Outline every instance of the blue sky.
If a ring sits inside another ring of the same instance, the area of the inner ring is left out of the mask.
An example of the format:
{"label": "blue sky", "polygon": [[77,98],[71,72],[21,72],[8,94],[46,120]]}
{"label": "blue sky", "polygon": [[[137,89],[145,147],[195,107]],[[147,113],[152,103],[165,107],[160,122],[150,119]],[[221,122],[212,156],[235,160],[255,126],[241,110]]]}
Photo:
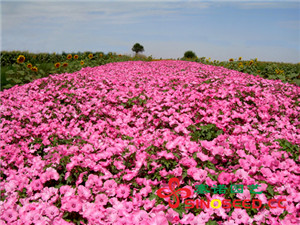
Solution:
{"label": "blue sky", "polygon": [[31,52],[63,52],[92,51],[115,52],[119,54],[134,54],[131,50],[134,43],[138,42],[143,45],[147,56],[151,55],[156,58],[181,58],[186,50],[192,50],[200,57],[210,57],[217,60],[224,60],[241,57],[248,59],[257,58],[264,61],[293,62],[300,62],[300,1],[187,1],[148,1],[144,0],[136,1],[123,1],[105,0],[84,1],[70,0],[60,1],[56,0],[40,1],[1,1],[1,50],[27,50]]}

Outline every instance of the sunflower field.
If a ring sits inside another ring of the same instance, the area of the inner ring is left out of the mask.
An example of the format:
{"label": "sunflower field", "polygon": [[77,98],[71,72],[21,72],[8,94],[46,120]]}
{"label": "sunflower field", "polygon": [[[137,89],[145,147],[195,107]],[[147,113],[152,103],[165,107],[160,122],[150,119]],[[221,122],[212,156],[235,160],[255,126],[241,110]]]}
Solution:
{"label": "sunflower field", "polygon": [[[147,57],[143,55],[138,55],[133,57],[126,55],[118,55],[115,53],[110,52],[106,54],[102,52],[88,52],[66,53],[58,54],[40,53],[36,54],[27,52],[15,51],[1,51],[1,90],[13,87],[15,85],[21,85],[46,76],[50,74],[57,74],[77,71],[85,67],[93,67],[113,62],[134,61],[159,61],[163,59],[153,59],[152,56]],[[260,76],[267,79],[279,80],[295,84],[300,86],[300,63],[296,64],[286,63],[264,62],[258,61],[257,59],[249,60],[244,60],[240,57],[236,59],[231,58],[227,61],[222,62],[203,57],[187,58],[183,57],[181,60],[197,62],[209,65],[218,66],[246,73]]]}

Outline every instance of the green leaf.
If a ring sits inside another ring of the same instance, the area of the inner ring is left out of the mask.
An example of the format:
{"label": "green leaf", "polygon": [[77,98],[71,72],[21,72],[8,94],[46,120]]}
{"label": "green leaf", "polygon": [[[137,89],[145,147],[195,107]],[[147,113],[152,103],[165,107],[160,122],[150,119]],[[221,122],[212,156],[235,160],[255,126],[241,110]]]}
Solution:
{"label": "green leaf", "polygon": [[218,223],[216,221],[210,220],[205,224],[208,225],[218,225]]}
{"label": "green leaf", "polygon": [[16,78],[12,78],[12,82],[13,81],[17,84],[21,84],[22,82],[20,79]]}
{"label": "green leaf", "polygon": [[16,73],[12,70],[8,70],[8,72],[7,70],[5,74],[8,75],[12,75]]}
{"label": "green leaf", "polygon": [[12,84],[8,84],[4,86],[3,85],[3,89],[7,89],[13,87],[13,85]]}
{"label": "green leaf", "polygon": [[294,81],[299,87],[300,85],[300,79],[295,79]]}
{"label": "green leaf", "polygon": [[23,71],[17,71],[18,74],[22,76],[26,75],[25,74],[25,72]]}
{"label": "green leaf", "polygon": [[267,187],[268,194],[269,193],[272,195],[270,196],[274,196],[274,190],[273,189],[274,187],[270,185]]}

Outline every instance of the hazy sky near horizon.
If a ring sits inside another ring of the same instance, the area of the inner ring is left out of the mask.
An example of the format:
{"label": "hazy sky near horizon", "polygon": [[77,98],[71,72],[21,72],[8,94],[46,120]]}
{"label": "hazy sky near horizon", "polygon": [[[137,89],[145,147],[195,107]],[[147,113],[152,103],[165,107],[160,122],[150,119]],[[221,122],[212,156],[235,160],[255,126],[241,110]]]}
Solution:
{"label": "hazy sky near horizon", "polygon": [[88,1],[68,0],[61,1],[55,0],[28,1],[24,0],[5,1],[1,0],[1,50],[27,50],[31,52],[64,52],[92,51],[115,52],[119,54],[132,54],[131,49],[134,43],[138,42],[143,45],[147,56],[151,55],[156,58],[177,58],[182,57],[185,51],[190,50],[194,51],[198,57],[210,57],[217,60],[226,60],[241,57],[248,59],[258,58],[263,61],[291,62],[295,63],[300,62],[300,1],[186,1],[180,0],[150,1],[142,0],[138,1],[92,0]]}

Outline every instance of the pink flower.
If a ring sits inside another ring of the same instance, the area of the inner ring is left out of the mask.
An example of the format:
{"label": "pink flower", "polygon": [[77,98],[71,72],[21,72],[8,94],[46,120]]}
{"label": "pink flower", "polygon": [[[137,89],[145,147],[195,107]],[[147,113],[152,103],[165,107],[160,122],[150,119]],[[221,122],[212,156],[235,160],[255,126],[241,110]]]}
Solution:
{"label": "pink flower", "polygon": [[160,176],[165,177],[169,174],[168,173],[165,168],[161,170],[160,169],[159,174]]}
{"label": "pink flower", "polygon": [[43,186],[43,185],[40,179],[36,180],[33,180],[30,185],[33,191],[34,190],[35,191],[42,190]]}
{"label": "pink flower", "polygon": [[65,186],[61,186],[60,189],[60,193],[65,196],[70,196],[75,195],[76,190],[73,188],[67,185],[63,185]]}
{"label": "pink flower", "polygon": [[211,187],[213,187],[213,185],[217,185],[217,181],[213,181],[210,177],[207,177],[206,180],[206,184]]}
{"label": "pink flower", "polygon": [[176,177],[180,177],[182,175],[182,171],[183,171],[181,167],[178,167],[172,170],[172,174]]}
{"label": "pink flower", "polygon": [[82,198],[86,200],[88,200],[90,198],[91,194],[91,193],[90,189],[86,188],[85,186],[79,185],[77,191],[78,195]]}
{"label": "pink flower", "polygon": [[83,176],[89,172],[86,171],[82,173],[81,173],[78,178],[75,184],[76,184],[77,187],[81,182],[82,184],[83,178]]}
{"label": "pink flower", "polygon": [[181,224],[191,224],[189,223],[193,221],[195,217],[192,213],[188,213],[188,214],[183,213],[182,218],[180,221]]}
{"label": "pink flower", "polygon": [[167,153],[167,151],[163,150],[165,151],[158,152],[157,155],[158,156],[161,158],[164,157],[168,160],[173,159],[175,158],[173,154],[171,153]]}
{"label": "pink flower", "polygon": [[202,211],[202,212],[195,217],[193,221],[193,224],[197,225],[200,224],[198,225],[202,224],[206,224],[206,222],[208,222],[210,218],[210,214],[208,213],[206,213]]}
{"label": "pink flower", "polygon": [[179,222],[180,218],[179,219],[179,214],[175,211],[172,209],[168,209],[167,214],[166,212],[166,216],[167,220],[173,224],[175,224]]}
{"label": "pink flower", "polygon": [[79,196],[66,196],[68,197],[63,197],[61,200],[62,205],[61,208],[63,210],[71,212],[77,212],[81,211],[82,207],[82,202],[80,200]]}
{"label": "pink flower", "polygon": [[96,203],[102,206],[106,205],[108,201],[108,197],[104,194],[101,194],[97,195],[95,199],[95,203]]}
{"label": "pink flower", "polygon": [[128,197],[130,193],[130,189],[128,185],[121,184],[116,191],[117,193],[117,197],[120,198],[126,198]]}
{"label": "pink flower", "polygon": [[50,218],[50,219],[54,219],[55,217],[59,215],[59,211],[57,207],[53,206],[50,206],[46,208],[45,211],[46,216]]}
{"label": "pink flower", "polygon": [[140,210],[138,211],[132,215],[132,221],[133,223],[131,224],[148,224],[150,225],[150,218],[147,212],[143,210]]}
{"label": "pink flower", "polygon": [[45,181],[50,180],[54,179],[52,180],[57,180],[59,179],[59,175],[57,171],[53,168],[47,168],[45,173],[46,175]]}
{"label": "pink flower", "polygon": [[28,224],[29,225],[33,223],[34,224],[38,221],[40,220],[40,215],[35,211],[31,211],[27,213],[26,212],[25,218],[26,224]]}
{"label": "pink flower", "polygon": [[10,223],[16,220],[18,216],[18,213],[13,209],[6,209],[3,214],[2,218],[7,222]]}
{"label": "pink flower", "polygon": [[179,161],[181,165],[182,164],[183,166],[190,167],[195,167],[197,166],[197,162],[192,158],[189,157],[185,157],[183,158]]}
{"label": "pink flower", "polygon": [[149,210],[152,209],[155,204],[156,200],[154,199],[150,201],[151,200],[148,199],[144,200],[144,206],[143,206],[145,210]]}
{"label": "pink flower", "polygon": [[210,158],[206,155],[201,152],[199,152],[198,151],[197,156],[200,160],[204,162],[204,161],[208,161]]}
{"label": "pink flower", "polygon": [[116,193],[117,183],[113,180],[108,180],[104,182],[104,188],[105,192],[109,195],[107,196],[114,196]]}
{"label": "pink flower", "polygon": [[127,181],[129,181],[133,179],[133,178],[137,176],[138,172],[134,171],[135,172],[129,172],[123,176],[123,179]]}
{"label": "pink flower", "polygon": [[144,197],[147,197],[150,192],[151,194],[152,190],[151,186],[148,185],[146,186],[140,190],[140,194]]}
{"label": "pink flower", "polygon": [[154,215],[151,220],[150,223],[152,225],[169,225],[168,221],[166,217],[163,212],[161,212],[159,213]]}
{"label": "pink flower", "polygon": [[238,169],[235,174],[235,178],[241,180],[243,180],[247,178],[248,177],[248,173],[244,170],[242,169]]}
{"label": "pink flower", "polygon": [[[58,197],[57,192],[58,194],[58,189],[51,187],[49,188],[47,187],[43,189],[41,193],[41,198],[45,201],[49,201],[50,198],[51,200],[51,201],[54,200],[53,201]],[[51,198],[52,196],[54,198],[52,199]]]}
{"label": "pink flower", "polygon": [[202,169],[200,169],[194,174],[193,178],[198,181],[202,183],[206,179],[207,175],[207,171]]}
{"label": "pink flower", "polygon": [[85,153],[90,153],[94,151],[94,150],[92,146],[93,145],[87,144],[86,144],[82,147],[81,151]]}
{"label": "pink flower", "polygon": [[91,213],[88,219],[93,223],[91,224],[99,224],[99,222],[102,221],[100,220],[104,218],[103,212],[100,211],[96,209],[94,209]]}
{"label": "pink flower", "polygon": [[233,219],[234,219],[237,224],[248,223],[248,222],[250,218],[247,213],[246,210],[239,208],[235,208],[231,216],[232,218]]}
{"label": "pink flower", "polygon": [[232,178],[231,174],[225,172],[221,172],[218,177],[218,180],[220,184],[228,185],[231,181],[231,176]]}

